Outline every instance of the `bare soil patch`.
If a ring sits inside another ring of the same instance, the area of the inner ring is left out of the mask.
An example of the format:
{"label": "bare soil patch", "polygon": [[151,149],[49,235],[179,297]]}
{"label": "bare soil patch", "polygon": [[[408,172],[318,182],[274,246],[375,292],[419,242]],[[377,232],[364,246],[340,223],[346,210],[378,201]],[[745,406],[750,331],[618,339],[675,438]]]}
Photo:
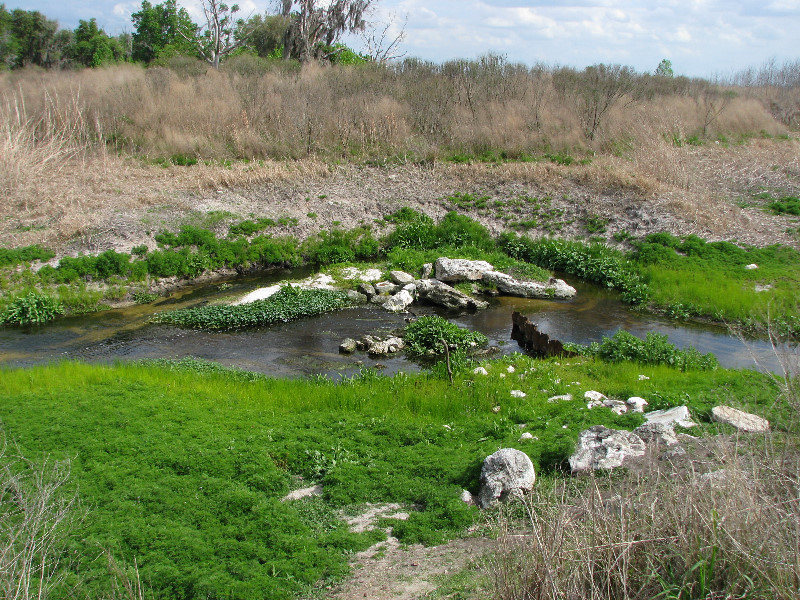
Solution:
{"label": "bare soil patch", "polygon": [[[598,157],[591,165],[561,165],[548,162],[493,164],[415,164],[376,166],[330,164],[312,160],[165,168],[107,155],[75,160],[19,186],[0,210],[0,243],[6,247],[40,243],[53,248],[61,255],[114,249],[127,252],[141,243],[154,248],[153,234],[189,223],[224,232],[230,223],[249,218],[269,217],[289,223],[270,229],[273,235],[292,235],[301,239],[334,226],[346,228],[369,224],[380,233],[387,226],[382,217],[406,205],[438,219],[454,206],[447,198],[460,192],[487,197],[487,210],[463,209],[496,233],[507,229],[510,221],[532,220],[536,215],[524,205],[511,215],[493,206],[521,196],[550,198],[549,208],[557,213],[556,228],[540,225],[523,230],[534,236],[550,234],[570,238],[600,235],[611,241],[613,234],[624,230],[636,236],[664,230],[679,235],[696,234],[710,240],[725,239],[760,246],[777,243],[797,244],[797,236],[786,230],[798,226],[789,217],[767,214],[753,194],[766,190],[777,195],[800,194],[800,145],[795,141],[763,141],[733,148],[676,148],[670,156],[652,156],[652,164],[637,156],[632,158]],[[604,233],[588,232],[587,221],[592,218],[606,221]],[[669,162],[671,176],[664,176],[653,165]]]}

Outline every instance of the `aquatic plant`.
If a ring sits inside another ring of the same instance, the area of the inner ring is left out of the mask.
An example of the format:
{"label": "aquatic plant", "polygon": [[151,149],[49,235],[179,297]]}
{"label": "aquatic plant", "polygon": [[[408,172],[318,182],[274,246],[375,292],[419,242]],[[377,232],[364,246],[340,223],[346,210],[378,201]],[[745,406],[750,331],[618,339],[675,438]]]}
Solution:
{"label": "aquatic plant", "polygon": [[441,317],[433,315],[426,315],[407,325],[405,329],[405,340],[408,353],[414,356],[439,355],[444,353],[444,342],[452,352],[458,350],[465,351],[486,344],[488,339],[484,334],[466,329],[448,321]]}
{"label": "aquatic plant", "polygon": [[325,290],[305,290],[288,285],[282,287],[277,293],[266,299],[239,305],[229,305],[225,304],[195,307],[161,313],[154,316],[153,321],[157,323],[173,324],[184,327],[215,330],[226,330],[262,326],[277,322],[286,322],[305,317],[315,316],[343,308],[349,304],[347,296],[344,292]]}

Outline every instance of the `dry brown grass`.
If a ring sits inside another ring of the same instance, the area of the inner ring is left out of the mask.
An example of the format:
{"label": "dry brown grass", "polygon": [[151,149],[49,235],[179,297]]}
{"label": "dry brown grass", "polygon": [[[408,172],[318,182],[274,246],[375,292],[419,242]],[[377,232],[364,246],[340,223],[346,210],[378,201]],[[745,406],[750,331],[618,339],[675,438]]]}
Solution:
{"label": "dry brown grass", "polygon": [[796,598],[800,592],[800,467],[796,452],[789,455],[772,447],[770,439],[740,441],[722,438],[712,443],[717,471],[704,474],[691,470],[678,475],[656,467],[647,474],[625,474],[611,481],[600,479],[562,482],[536,492],[525,504],[526,517],[520,521],[500,512],[495,526],[499,529],[498,551],[487,565],[495,583],[495,596],[502,599],[559,599],[580,600],[769,598],[775,600]]}

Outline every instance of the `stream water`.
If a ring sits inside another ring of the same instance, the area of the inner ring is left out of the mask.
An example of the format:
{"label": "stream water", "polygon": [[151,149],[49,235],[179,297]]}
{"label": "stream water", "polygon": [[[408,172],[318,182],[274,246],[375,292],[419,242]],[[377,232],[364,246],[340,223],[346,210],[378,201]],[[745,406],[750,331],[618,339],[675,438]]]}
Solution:
{"label": "stream water", "polygon": [[[365,334],[386,334],[405,325],[404,315],[391,314],[378,307],[364,306],[314,318],[249,330],[230,332],[206,332],[148,323],[154,313],[174,308],[187,307],[242,293],[298,274],[284,274],[234,279],[223,286],[218,283],[186,290],[152,304],[65,318],[44,326],[25,328],[0,328],[0,364],[22,366],[64,359],[77,359],[101,362],[150,358],[178,358],[192,356],[281,377],[323,374],[334,377],[356,374],[363,367],[375,366],[379,362],[386,373],[418,371],[420,366],[400,356],[375,360],[362,353],[340,355],[337,348],[344,337],[357,338]],[[693,346],[704,353],[713,352],[723,366],[778,370],[779,364],[768,341],[753,339],[744,343],[721,328],[681,323],[631,309],[619,301],[618,294],[585,283],[570,281],[578,290],[577,298],[567,301],[552,301],[502,297],[492,299],[489,309],[467,314],[452,315],[433,307],[413,306],[414,314],[440,314],[461,325],[482,332],[505,354],[522,350],[510,339],[512,311],[519,311],[538,324],[540,330],[561,341],[588,343],[611,335],[621,328],[643,338],[650,331],[666,334],[677,347]]]}

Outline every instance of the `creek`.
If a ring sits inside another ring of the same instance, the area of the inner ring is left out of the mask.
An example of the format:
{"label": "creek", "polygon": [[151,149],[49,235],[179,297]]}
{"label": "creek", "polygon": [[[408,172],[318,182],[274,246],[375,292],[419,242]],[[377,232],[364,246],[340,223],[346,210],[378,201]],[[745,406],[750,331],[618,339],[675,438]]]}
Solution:
{"label": "creek", "polygon": [[[387,374],[416,371],[421,367],[401,356],[373,359],[360,352],[349,355],[338,354],[338,346],[345,337],[358,338],[366,334],[381,335],[403,327],[405,315],[396,315],[374,306],[363,306],[317,317],[250,330],[223,332],[208,332],[150,323],[149,318],[157,312],[196,305],[243,293],[288,278],[298,278],[298,272],[236,278],[227,282],[189,288],[154,303],[64,318],[43,326],[22,328],[0,327],[0,364],[23,366],[65,359],[75,359],[97,362],[154,358],[176,359],[191,356],[280,377],[288,377],[321,374],[335,377],[356,375],[361,368],[378,366]],[[743,342],[723,328],[678,322],[642,311],[636,311],[619,301],[618,294],[584,282],[569,280],[579,293],[573,300],[554,301],[501,297],[491,299],[489,309],[472,313],[453,315],[431,306],[410,306],[415,315],[439,314],[462,326],[483,332],[502,354],[522,351],[510,337],[512,311],[520,311],[553,339],[586,344],[624,329],[642,338],[649,332],[664,333],[678,348],[693,346],[703,353],[713,352],[724,367],[748,367],[779,371],[779,363],[768,340],[751,339]]]}

